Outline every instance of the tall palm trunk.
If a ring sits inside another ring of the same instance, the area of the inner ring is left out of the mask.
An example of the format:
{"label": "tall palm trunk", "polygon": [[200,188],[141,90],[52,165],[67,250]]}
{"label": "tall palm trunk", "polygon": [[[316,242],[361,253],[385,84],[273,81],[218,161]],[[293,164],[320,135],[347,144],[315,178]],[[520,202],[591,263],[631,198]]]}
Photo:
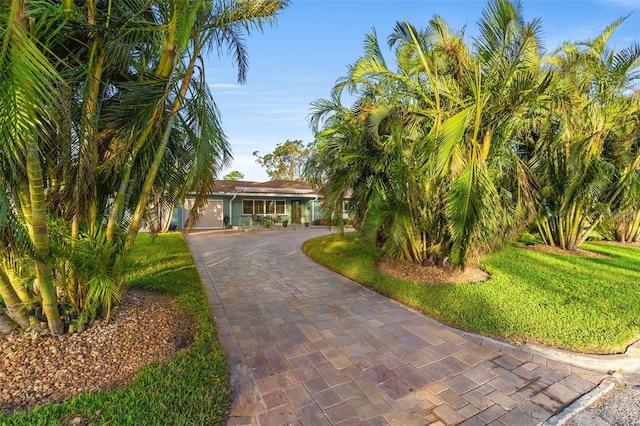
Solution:
{"label": "tall palm trunk", "polygon": [[161,163],[164,156],[171,132],[179,110],[182,106],[189,86],[193,76],[195,64],[198,58],[199,53],[195,47],[193,54],[184,75],[179,92],[174,101],[170,115],[166,121],[160,145],[157,147],[155,155],[147,173],[132,220],[127,237],[125,241],[125,253],[134,241],[140,228],[142,219]]}
{"label": "tall palm trunk", "polygon": [[47,320],[51,334],[61,334],[64,330],[59,311],[53,277],[49,248],[49,243],[44,185],[38,147],[32,141],[27,148],[27,172],[29,184],[29,196],[31,203],[30,221],[31,225],[31,238],[37,253],[36,264],[36,271],[42,299],[42,308]]}
{"label": "tall palm trunk", "polygon": [[640,240],[640,209],[637,209],[630,212],[618,219],[618,226],[616,234],[617,240],[624,243],[636,242]]}
{"label": "tall palm trunk", "polygon": [[545,217],[538,219],[537,223],[538,229],[545,244],[559,247],[566,250],[575,250],[589,238],[603,217],[596,218],[593,222],[589,222],[587,218],[583,215],[583,209],[579,204],[575,204],[570,207],[566,213],[559,213],[549,217]]}
{"label": "tall palm trunk", "polygon": [[23,329],[30,327],[27,311],[21,299],[16,292],[8,276],[0,266],[0,295],[6,307],[7,315]]}
{"label": "tall palm trunk", "polygon": [[[98,109],[98,98],[103,71],[104,55],[99,46],[98,42],[94,40],[91,52],[89,71],[86,83],[82,109],[82,137],[80,142],[81,152],[79,168],[80,180],[82,184],[76,187],[76,209],[81,209],[85,203],[80,202],[83,196],[89,198],[86,212],[76,211],[74,215],[76,221],[83,212],[86,216],[87,226],[90,235],[94,235],[97,228],[97,193],[96,172],[98,165],[98,148],[95,137],[97,131]],[[78,236],[77,231],[73,238]]]}
{"label": "tall palm trunk", "polygon": [[[89,27],[89,35],[92,39],[86,75],[84,83],[81,110],[79,143],[80,149],[78,154],[77,179],[81,184],[75,186],[71,228],[71,248],[76,247],[82,224],[91,236],[95,236],[99,227],[97,181],[99,157],[96,137],[98,130],[100,91],[103,75],[105,55],[95,30],[95,3],[90,0],[87,4],[87,23]],[[67,298],[69,303],[77,315],[80,315],[85,304],[86,282],[82,282],[78,278],[82,273],[69,264],[69,271],[63,279]]]}
{"label": "tall palm trunk", "polygon": [[640,241],[640,208],[636,212],[635,217],[630,226],[628,231],[627,238],[628,242],[636,242]]}
{"label": "tall palm trunk", "polygon": [[[165,101],[171,89],[171,76],[174,70],[176,57],[176,48],[175,43],[178,14],[174,14],[170,22],[167,27],[167,34],[165,38],[164,49],[155,73],[156,77],[167,80],[165,91],[162,97],[156,102],[152,116],[153,118],[148,121],[145,127],[137,138],[127,161],[114,202],[111,209],[107,224],[106,235],[108,242],[113,239],[116,227],[121,220],[124,213],[125,202],[131,178],[131,174],[138,154],[148,140],[157,122],[162,121],[162,116],[165,106]],[[135,238],[136,230],[133,238]]]}
{"label": "tall palm trunk", "polygon": [[[15,98],[17,114],[26,119],[19,138],[23,141],[24,145],[27,179],[27,194],[21,194],[22,208],[29,207],[25,215],[30,227],[30,236],[37,254],[36,259],[36,276],[40,285],[43,311],[47,319],[50,331],[55,334],[63,333],[63,324],[61,320],[57,302],[57,297],[54,285],[49,248],[44,180],[37,137],[38,132],[35,123],[39,122],[37,114],[39,110],[38,102],[39,98],[38,94],[23,92],[33,89],[26,87],[16,91]],[[11,30],[14,34],[17,44],[28,43],[29,24],[24,15],[24,1],[14,1],[10,3],[12,10]],[[28,199],[28,203],[23,202]]]}

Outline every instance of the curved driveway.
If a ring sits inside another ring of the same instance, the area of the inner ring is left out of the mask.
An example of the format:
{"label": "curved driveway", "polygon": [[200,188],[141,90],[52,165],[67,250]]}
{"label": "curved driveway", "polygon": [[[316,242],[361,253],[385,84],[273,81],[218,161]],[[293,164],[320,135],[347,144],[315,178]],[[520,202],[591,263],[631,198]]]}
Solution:
{"label": "curved driveway", "polygon": [[227,425],[386,425],[465,424],[534,425],[544,421],[562,407],[589,390],[603,378],[602,374],[563,364],[517,348],[462,333],[368,290],[308,259],[299,248],[307,238],[327,233],[324,229],[288,229],[238,233],[207,232],[190,234],[187,239],[204,284],[230,370],[235,394]]}

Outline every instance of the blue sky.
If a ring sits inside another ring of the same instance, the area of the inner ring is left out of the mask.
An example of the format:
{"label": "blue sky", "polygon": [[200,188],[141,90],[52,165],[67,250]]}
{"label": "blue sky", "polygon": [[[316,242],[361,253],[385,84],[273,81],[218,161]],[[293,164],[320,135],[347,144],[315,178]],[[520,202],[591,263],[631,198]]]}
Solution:
{"label": "blue sky", "polygon": [[[313,139],[313,134],[307,123],[311,102],[320,98],[327,98],[337,79],[346,74],[347,66],[361,57],[364,35],[374,27],[381,41],[386,47],[386,38],[397,21],[407,21],[418,27],[423,27],[434,14],[441,15],[453,29],[460,29],[466,24],[468,38],[476,34],[476,24],[486,4],[485,0],[422,0],[404,1],[382,0],[293,0],[279,16],[276,25],[254,33],[246,41],[249,57],[249,71],[247,81],[243,86],[236,83],[236,73],[230,58],[213,56],[207,59],[206,78],[212,89],[223,120],[223,126],[233,149],[234,162],[222,175],[234,169],[242,172],[247,180],[266,181],[268,177],[265,170],[255,162],[254,151],[266,154],[285,141],[299,139],[310,143]],[[581,40],[594,37],[614,20],[632,13],[614,35],[613,41],[618,49],[640,41],[640,0],[522,0],[526,19],[542,18],[545,47],[550,50],[566,40]]]}

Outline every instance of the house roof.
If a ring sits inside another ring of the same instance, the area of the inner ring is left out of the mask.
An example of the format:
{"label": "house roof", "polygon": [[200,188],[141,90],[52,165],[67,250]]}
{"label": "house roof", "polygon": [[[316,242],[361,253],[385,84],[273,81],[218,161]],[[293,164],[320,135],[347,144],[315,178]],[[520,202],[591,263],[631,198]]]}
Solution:
{"label": "house roof", "polygon": [[300,181],[278,180],[274,180],[265,182],[241,181],[215,180],[214,193],[221,194],[280,194],[301,195],[305,194],[310,195],[316,195],[315,191],[310,185],[305,182]]}

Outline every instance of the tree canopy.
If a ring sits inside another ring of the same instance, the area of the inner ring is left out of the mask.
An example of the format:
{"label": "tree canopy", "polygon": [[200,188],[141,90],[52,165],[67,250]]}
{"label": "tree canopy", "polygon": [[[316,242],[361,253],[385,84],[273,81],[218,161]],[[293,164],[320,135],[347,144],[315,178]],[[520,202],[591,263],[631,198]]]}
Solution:
{"label": "tree canopy", "polygon": [[235,170],[230,172],[222,178],[224,180],[236,181],[244,179],[245,175],[239,171]]}
{"label": "tree canopy", "polygon": [[[394,53],[393,62],[385,59],[375,30],[365,36],[364,53],[335,85],[329,99],[319,99],[312,104],[311,124],[316,131],[316,150],[305,167],[306,175],[322,192],[325,214],[341,218],[344,202],[360,234],[370,243],[380,245],[387,256],[416,262],[463,267],[469,258],[503,245],[514,235],[536,223],[548,243],[571,249],[580,244],[604,217],[616,218],[618,234],[636,235],[628,229],[637,222],[640,129],[638,125],[639,98],[637,88],[640,48],[637,44],[617,52],[607,46],[608,38],[624,19],[614,23],[594,40],[568,43],[549,55],[542,51],[541,20],[526,21],[520,1],[491,0],[478,21],[478,34],[470,43],[462,30],[453,30],[440,16],[434,16],[423,29],[399,21],[387,40]],[[356,98],[351,107],[341,104],[344,92]]]}
{"label": "tree canopy", "polygon": [[10,317],[24,329],[46,320],[51,333],[62,333],[66,327],[81,330],[100,316],[108,320],[126,285],[125,274],[133,269],[127,254],[139,230],[155,222],[158,213],[171,208],[189,192],[197,194],[190,222],[202,211],[217,175],[231,159],[230,148],[204,74],[203,54],[228,51],[237,67],[240,83],[246,78],[248,60],[243,37],[271,22],[286,4],[286,0],[264,0],[245,2],[222,0],[191,0],[107,2],[85,1],[44,2],[31,0],[4,2],[0,8],[0,66],[0,295]]}
{"label": "tree canopy", "polygon": [[266,168],[267,173],[272,180],[301,180],[303,177],[303,169],[309,157],[313,151],[313,143],[306,144],[300,140],[288,140],[283,143],[277,145],[273,152],[262,156],[259,155],[259,151],[254,151],[253,154],[256,158],[257,163]]}

